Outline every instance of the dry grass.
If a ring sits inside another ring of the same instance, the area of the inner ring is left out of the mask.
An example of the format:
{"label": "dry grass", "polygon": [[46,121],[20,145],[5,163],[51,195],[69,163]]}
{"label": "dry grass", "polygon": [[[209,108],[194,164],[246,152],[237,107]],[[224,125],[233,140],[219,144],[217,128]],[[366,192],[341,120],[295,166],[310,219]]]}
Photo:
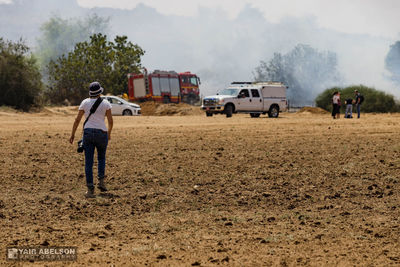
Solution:
{"label": "dry grass", "polygon": [[174,103],[168,104],[162,104],[151,101],[140,103],[139,103],[141,107],[143,116],[169,116],[173,115],[178,116],[201,115],[204,113],[200,108],[199,106],[194,106],[183,103],[175,104]]}

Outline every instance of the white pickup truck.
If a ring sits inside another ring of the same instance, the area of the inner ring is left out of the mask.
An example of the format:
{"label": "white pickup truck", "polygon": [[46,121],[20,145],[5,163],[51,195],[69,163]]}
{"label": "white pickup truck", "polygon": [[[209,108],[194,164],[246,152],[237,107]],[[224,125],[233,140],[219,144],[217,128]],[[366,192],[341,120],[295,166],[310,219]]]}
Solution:
{"label": "white pickup truck", "polygon": [[208,96],[203,99],[201,108],[205,111],[207,116],[211,116],[214,114],[226,114],[226,117],[231,117],[233,113],[249,113],[251,117],[258,117],[262,114],[268,114],[269,117],[277,118],[280,111],[284,111],[287,109],[286,88],[287,88],[283,83],[277,82],[233,82],[229,87],[217,93],[218,95]]}

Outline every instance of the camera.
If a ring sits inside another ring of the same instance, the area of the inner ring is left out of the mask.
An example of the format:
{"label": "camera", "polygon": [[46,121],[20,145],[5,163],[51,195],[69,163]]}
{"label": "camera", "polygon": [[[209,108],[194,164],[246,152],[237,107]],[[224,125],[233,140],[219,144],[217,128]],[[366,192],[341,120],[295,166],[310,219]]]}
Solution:
{"label": "camera", "polygon": [[77,151],[78,153],[82,153],[84,150],[83,144],[83,140],[82,139],[78,141],[78,146]]}

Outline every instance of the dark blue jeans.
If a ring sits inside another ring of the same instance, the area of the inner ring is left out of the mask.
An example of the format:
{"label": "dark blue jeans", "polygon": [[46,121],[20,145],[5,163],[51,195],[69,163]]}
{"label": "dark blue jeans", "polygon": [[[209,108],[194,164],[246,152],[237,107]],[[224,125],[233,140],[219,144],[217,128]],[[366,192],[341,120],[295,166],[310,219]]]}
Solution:
{"label": "dark blue jeans", "polygon": [[93,182],[93,170],[94,152],[95,148],[97,149],[98,169],[98,179],[104,178],[105,174],[106,151],[108,142],[108,136],[107,132],[97,129],[92,128],[88,128],[84,130],[83,141],[83,145],[85,153],[85,168],[86,182],[88,187],[94,187]]}
{"label": "dark blue jeans", "polygon": [[360,110],[361,104],[357,104],[356,106],[357,110],[357,118],[360,118]]}

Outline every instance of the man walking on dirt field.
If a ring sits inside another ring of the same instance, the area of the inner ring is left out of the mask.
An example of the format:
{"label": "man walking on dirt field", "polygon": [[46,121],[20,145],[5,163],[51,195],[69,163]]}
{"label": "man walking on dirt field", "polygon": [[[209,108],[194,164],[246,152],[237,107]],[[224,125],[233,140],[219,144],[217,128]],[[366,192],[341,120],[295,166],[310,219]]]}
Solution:
{"label": "man walking on dirt field", "polygon": [[[94,151],[97,150],[98,166],[98,178],[99,182],[97,187],[103,192],[108,190],[107,189],[104,182],[105,176],[106,150],[110,139],[113,126],[113,119],[111,113],[111,104],[106,100],[100,97],[104,90],[97,81],[90,84],[89,91],[89,98],[83,100],[79,107],[78,114],[73,125],[71,136],[69,141],[72,144],[74,140],[75,133],[84,114],[86,118],[86,120],[83,126],[84,130],[83,137],[83,147],[85,155],[85,167],[86,181],[88,190],[85,195],[87,198],[91,198],[95,197],[94,193],[93,174]],[[107,116],[108,124],[108,129],[107,129],[104,121]]]}

